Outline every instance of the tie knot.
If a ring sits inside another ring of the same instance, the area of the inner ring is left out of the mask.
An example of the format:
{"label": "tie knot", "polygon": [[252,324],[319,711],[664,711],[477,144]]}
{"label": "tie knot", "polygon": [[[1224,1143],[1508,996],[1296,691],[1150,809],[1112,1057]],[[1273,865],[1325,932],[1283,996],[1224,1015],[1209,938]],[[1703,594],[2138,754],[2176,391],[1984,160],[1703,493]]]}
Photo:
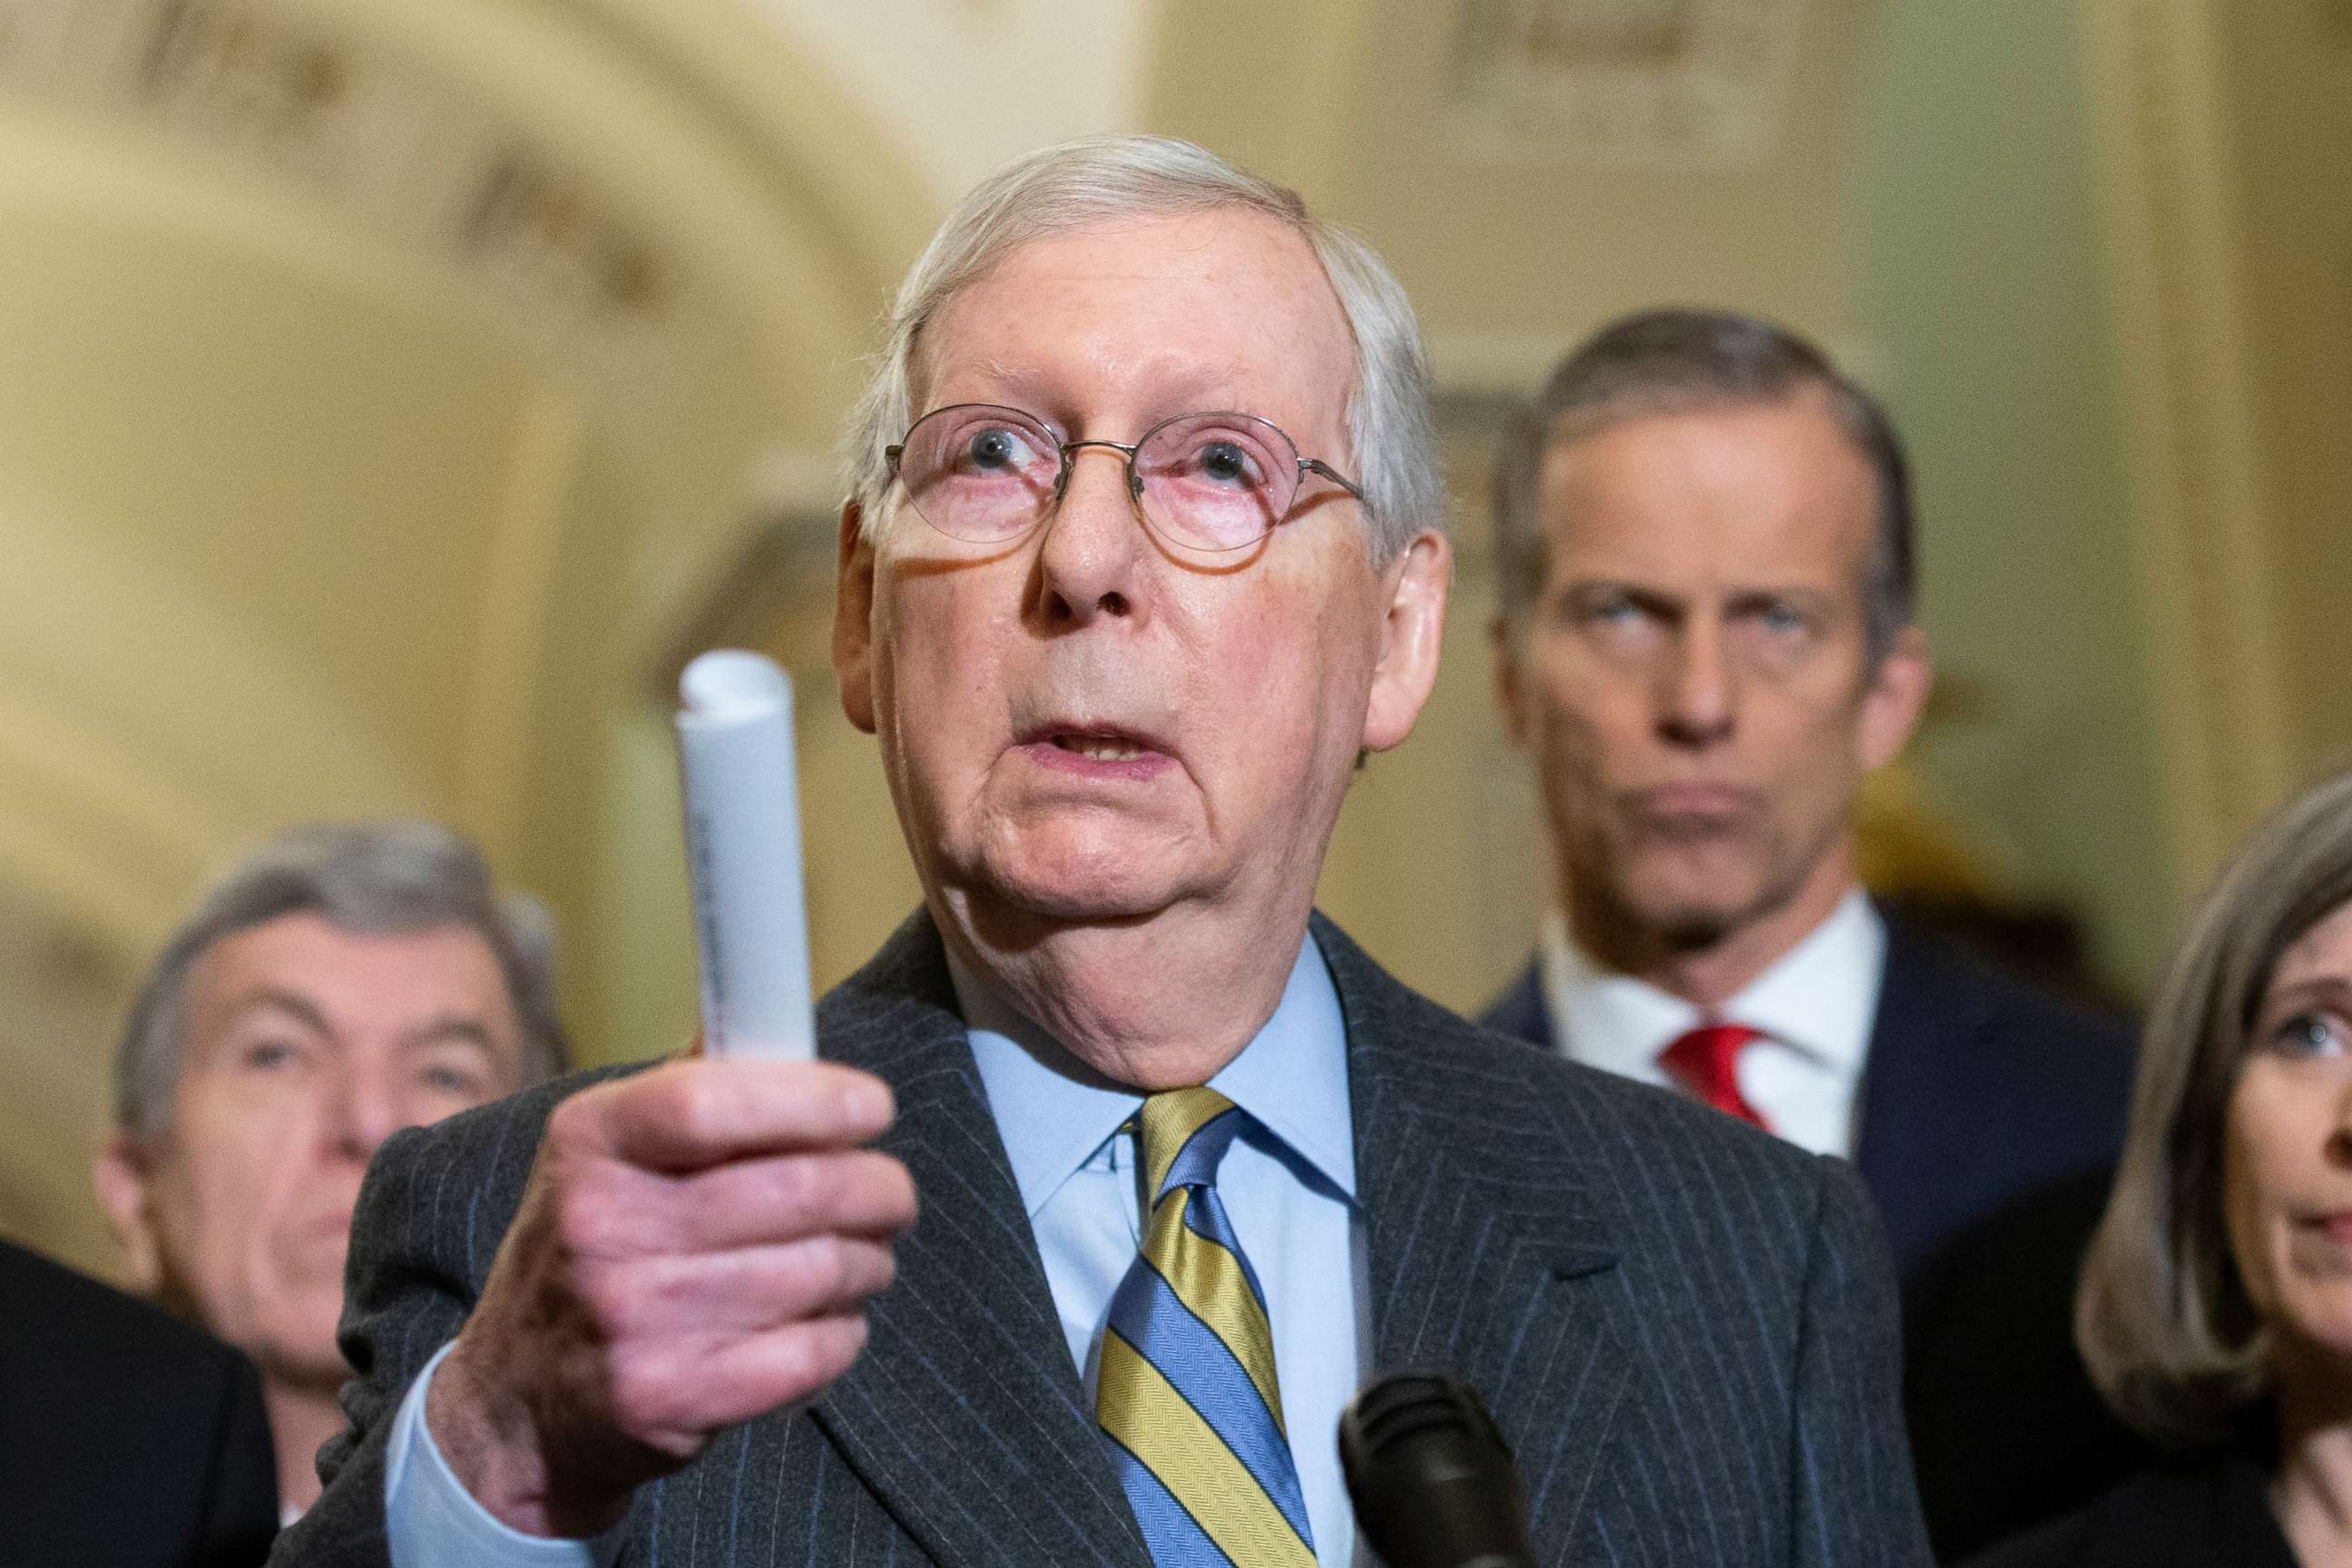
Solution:
{"label": "tie knot", "polygon": [[1221,1094],[1204,1086],[1160,1092],[1146,1099],[1139,1115],[1140,1158],[1147,1171],[1152,1204],[1179,1187],[1213,1185],[1217,1167],[1240,1127],[1241,1111]]}
{"label": "tie knot", "polygon": [[1662,1052],[1658,1060],[1669,1076],[1706,1104],[1756,1124],[1764,1125],[1763,1117],[1744,1099],[1736,1070],[1739,1056],[1749,1044],[1762,1037],[1761,1032],[1738,1024],[1717,1023],[1696,1026],[1672,1041]]}

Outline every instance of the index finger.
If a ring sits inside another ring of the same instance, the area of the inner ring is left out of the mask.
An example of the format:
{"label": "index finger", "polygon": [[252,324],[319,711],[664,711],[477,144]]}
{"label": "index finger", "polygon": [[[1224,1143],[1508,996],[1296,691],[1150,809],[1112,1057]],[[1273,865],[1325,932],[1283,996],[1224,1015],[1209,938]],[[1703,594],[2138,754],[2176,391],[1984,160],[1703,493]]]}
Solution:
{"label": "index finger", "polygon": [[862,1070],[830,1062],[705,1058],[668,1062],[635,1077],[598,1087],[595,1121],[609,1149],[625,1161],[652,1170],[692,1171],[747,1157],[855,1146],[871,1140],[887,1128],[896,1109],[890,1089],[882,1079]]}

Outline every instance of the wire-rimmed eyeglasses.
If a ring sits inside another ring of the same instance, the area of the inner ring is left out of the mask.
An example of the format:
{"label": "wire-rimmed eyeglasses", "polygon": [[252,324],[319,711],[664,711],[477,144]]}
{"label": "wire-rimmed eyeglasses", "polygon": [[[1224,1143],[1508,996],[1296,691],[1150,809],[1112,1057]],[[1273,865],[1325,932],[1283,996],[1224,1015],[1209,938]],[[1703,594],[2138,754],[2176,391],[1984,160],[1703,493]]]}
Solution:
{"label": "wire-rimmed eyeglasses", "polygon": [[1361,500],[1360,488],[1320,459],[1301,457],[1287,434],[1265,420],[1234,411],[1184,414],[1155,423],[1132,444],[1099,439],[1063,441],[1034,416],[1003,405],[961,403],[926,413],[885,456],[918,514],[945,536],[973,543],[1009,543],[1027,534],[1054,511],[1067,484],[1072,455],[1086,447],[1104,447],[1123,455],[1129,501],[1143,521],[1170,543],[1192,551],[1222,553],[1253,547],[1286,519],[1307,474],[1318,474]]}

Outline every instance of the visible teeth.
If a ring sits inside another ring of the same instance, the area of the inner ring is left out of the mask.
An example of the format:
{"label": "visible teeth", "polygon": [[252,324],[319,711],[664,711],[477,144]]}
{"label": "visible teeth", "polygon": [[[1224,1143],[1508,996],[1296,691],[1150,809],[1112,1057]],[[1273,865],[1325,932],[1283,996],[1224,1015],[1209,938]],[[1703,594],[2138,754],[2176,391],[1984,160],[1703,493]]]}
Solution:
{"label": "visible teeth", "polygon": [[1055,737],[1055,742],[1060,748],[1096,761],[1113,762],[1133,760],[1141,754],[1143,748],[1121,741],[1072,736]]}

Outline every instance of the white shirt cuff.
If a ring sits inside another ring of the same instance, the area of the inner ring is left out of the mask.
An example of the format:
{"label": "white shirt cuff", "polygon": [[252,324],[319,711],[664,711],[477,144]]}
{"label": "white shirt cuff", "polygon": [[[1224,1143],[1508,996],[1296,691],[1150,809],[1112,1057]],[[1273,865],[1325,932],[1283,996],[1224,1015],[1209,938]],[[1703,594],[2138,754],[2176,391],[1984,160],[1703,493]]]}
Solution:
{"label": "white shirt cuff", "polygon": [[541,1538],[513,1530],[488,1511],[453,1474],[425,1419],[426,1394],[434,1373],[455,1342],[436,1352],[413,1384],[399,1410],[388,1442],[385,1489],[386,1534],[392,1568],[434,1568],[459,1563],[480,1568],[610,1568],[621,1552],[629,1521],[626,1517],[606,1531],[588,1540]]}

